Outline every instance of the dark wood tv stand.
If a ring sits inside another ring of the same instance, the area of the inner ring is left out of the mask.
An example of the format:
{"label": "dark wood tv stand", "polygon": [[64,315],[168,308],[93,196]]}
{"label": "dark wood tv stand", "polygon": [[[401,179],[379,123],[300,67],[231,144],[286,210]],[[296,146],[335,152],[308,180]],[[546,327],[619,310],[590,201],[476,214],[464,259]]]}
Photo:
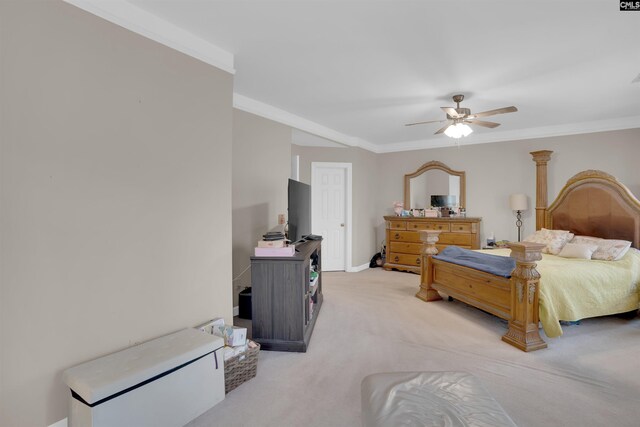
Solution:
{"label": "dark wood tv stand", "polygon": [[[263,350],[306,352],[323,300],[321,262],[321,240],[315,240],[296,245],[296,254],[290,257],[251,257],[252,287],[252,339],[260,343]],[[317,280],[310,284],[310,275],[313,268],[318,272]]]}

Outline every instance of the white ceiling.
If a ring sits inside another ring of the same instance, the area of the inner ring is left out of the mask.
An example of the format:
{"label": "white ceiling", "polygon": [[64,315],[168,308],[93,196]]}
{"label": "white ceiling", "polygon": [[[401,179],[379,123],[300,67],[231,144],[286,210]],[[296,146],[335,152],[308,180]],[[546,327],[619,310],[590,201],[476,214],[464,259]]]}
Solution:
{"label": "white ceiling", "polygon": [[[437,123],[405,128],[404,123],[445,118],[440,106],[455,106],[450,97],[459,92],[466,96],[461,106],[476,112],[514,105],[520,112],[491,117],[502,125],[494,130],[475,127],[475,132],[460,143],[473,143],[640,127],[640,82],[632,83],[640,71],[640,13],[618,11],[618,4],[610,0],[500,1],[445,0],[429,1],[311,1],[127,0],[132,4],[235,56],[234,91],[239,100],[237,107],[258,105],[301,120],[301,129],[349,145],[358,145],[376,152],[383,152],[450,145],[454,141],[443,135],[432,135],[440,127]],[[247,111],[260,112],[260,108],[246,107]]]}

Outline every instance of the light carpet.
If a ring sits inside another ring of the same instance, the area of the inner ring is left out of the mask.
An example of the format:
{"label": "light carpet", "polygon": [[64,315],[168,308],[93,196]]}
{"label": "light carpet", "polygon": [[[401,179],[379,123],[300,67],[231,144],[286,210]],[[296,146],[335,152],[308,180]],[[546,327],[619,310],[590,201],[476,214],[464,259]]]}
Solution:
{"label": "light carpet", "polygon": [[260,352],[257,376],[228,394],[225,400],[189,424],[190,427],[213,426],[361,426],[360,401],[360,383],[365,376],[377,372],[413,371],[466,371],[477,376],[519,426],[640,426],[640,319],[626,320],[614,317],[583,320],[580,325],[566,326],[562,338],[546,339],[549,348],[530,353],[523,352],[501,341],[507,322],[459,302],[442,301],[427,303],[415,298],[420,276],[376,268],[357,273],[323,273],[324,301],[307,353]]}

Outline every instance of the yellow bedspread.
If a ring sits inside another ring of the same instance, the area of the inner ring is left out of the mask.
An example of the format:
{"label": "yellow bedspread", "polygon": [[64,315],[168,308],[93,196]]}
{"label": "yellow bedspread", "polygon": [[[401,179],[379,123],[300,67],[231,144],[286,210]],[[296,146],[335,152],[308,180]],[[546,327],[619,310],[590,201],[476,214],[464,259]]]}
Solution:
{"label": "yellow bedspread", "polygon": [[[557,337],[563,334],[559,320],[574,321],[586,318],[626,312],[639,308],[640,282],[640,252],[632,247],[620,261],[606,261],[569,259],[543,253],[543,259],[537,262],[537,269],[541,275],[540,286],[540,320],[547,337]],[[509,256],[510,249],[499,249],[485,252],[495,255]]]}

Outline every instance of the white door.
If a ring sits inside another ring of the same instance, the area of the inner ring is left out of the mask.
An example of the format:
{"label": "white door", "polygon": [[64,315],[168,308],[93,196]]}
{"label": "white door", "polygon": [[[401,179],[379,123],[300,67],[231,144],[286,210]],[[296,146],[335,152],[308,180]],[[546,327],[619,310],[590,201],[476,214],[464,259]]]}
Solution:
{"label": "white door", "polygon": [[312,163],[312,234],[323,235],[322,250],[322,271],[336,271],[347,270],[347,231],[349,227],[347,214],[350,179],[351,164],[333,163]]}

